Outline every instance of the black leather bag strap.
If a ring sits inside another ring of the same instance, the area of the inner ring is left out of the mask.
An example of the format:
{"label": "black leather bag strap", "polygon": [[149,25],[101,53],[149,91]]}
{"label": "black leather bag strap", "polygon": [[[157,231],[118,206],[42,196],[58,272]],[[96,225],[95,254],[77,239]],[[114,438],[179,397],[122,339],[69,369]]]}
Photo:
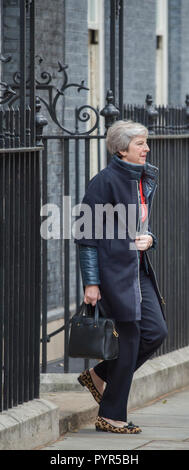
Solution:
{"label": "black leather bag strap", "polygon": [[78,312],[76,314],[77,316],[81,316],[89,314],[88,313],[88,305],[83,301],[79,308]]}
{"label": "black leather bag strap", "polygon": [[102,305],[101,301],[97,301],[100,312],[101,315],[105,318],[107,318],[107,315],[105,311],[103,306]]}
{"label": "black leather bag strap", "polygon": [[83,301],[79,308],[79,310],[77,313],[78,316],[85,316],[83,315],[89,316],[89,315],[94,317],[95,324],[97,324],[99,319],[100,313],[104,318],[108,318],[107,317],[106,313],[100,301],[97,301],[95,306],[93,308],[91,304],[87,304]]}
{"label": "black leather bag strap", "polygon": [[91,305],[92,304],[87,304],[83,301],[81,305],[80,304],[79,309],[76,314],[76,315],[81,317],[82,316],[90,316],[94,317],[95,309],[96,308]]}
{"label": "black leather bag strap", "polygon": [[97,300],[95,307],[94,318],[95,324],[98,324],[99,320],[99,305]]}

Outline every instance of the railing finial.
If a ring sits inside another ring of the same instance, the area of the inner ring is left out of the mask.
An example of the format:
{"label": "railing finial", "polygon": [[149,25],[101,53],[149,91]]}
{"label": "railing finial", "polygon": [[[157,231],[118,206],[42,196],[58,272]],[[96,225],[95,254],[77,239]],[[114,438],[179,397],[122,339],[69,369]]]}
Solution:
{"label": "railing finial", "polygon": [[153,104],[153,102],[152,95],[148,94],[147,93],[145,102],[146,104],[146,109],[148,117],[148,127],[150,135],[155,133],[153,128],[155,123],[157,122],[158,115],[158,111],[155,108]]}
{"label": "railing finial", "polygon": [[108,90],[106,98],[106,102],[107,102],[106,106],[100,111],[100,115],[102,115],[105,119],[105,123],[106,131],[107,133],[108,128],[113,124],[118,117],[119,117],[120,113],[119,109],[114,105],[114,98],[112,90]]}
{"label": "railing finial", "polygon": [[43,127],[47,125],[48,123],[47,119],[40,113],[41,108],[41,104],[40,99],[37,95],[36,100],[36,145],[39,146],[41,145],[41,141],[43,132]]}

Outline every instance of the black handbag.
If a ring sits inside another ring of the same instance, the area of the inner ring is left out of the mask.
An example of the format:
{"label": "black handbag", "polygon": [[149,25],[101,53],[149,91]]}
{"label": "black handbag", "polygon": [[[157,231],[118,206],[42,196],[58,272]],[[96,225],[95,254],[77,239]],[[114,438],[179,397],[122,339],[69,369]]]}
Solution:
{"label": "black handbag", "polygon": [[71,320],[71,325],[69,341],[69,356],[74,357],[109,360],[115,359],[118,357],[119,351],[118,334],[115,328],[115,323],[113,319],[108,318],[100,301],[97,301],[95,308],[83,302],[78,313],[73,316]]}

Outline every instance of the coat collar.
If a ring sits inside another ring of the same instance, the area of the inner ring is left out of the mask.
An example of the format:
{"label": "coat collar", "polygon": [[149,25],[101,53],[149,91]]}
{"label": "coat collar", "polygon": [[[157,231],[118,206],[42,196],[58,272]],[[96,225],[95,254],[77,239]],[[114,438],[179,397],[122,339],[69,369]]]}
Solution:
{"label": "coat collar", "polygon": [[157,180],[158,174],[159,171],[157,167],[147,162],[143,165],[139,165],[131,164],[120,159],[117,155],[113,155],[112,159],[108,166],[112,167],[112,168],[122,172],[125,171],[125,173],[128,177],[130,179],[137,179],[139,182],[142,176],[145,180],[151,179],[156,180]]}

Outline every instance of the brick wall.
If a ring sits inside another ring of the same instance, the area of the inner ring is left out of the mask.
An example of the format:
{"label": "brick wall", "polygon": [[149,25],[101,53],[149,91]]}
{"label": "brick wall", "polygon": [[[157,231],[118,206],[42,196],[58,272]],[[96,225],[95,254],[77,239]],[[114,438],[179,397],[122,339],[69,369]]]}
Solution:
{"label": "brick wall", "polygon": [[189,50],[188,46],[189,40],[188,19],[189,15],[189,4],[188,0],[169,0],[169,73],[169,102],[173,104],[179,105],[184,103],[186,94],[189,93],[188,77],[189,71]]}
{"label": "brick wall", "polygon": [[125,29],[124,42],[125,46],[124,63],[124,99],[126,103],[130,103],[143,104],[147,93],[153,94],[151,95],[155,97],[155,63],[156,41],[156,0],[128,0],[125,3]]}
{"label": "brick wall", "polygon": [[176,0],[170,0],[169,3],[169,7],[168,11],[169,11],[168,21],[169,27],[168,31],[169,45],[169,103],[173,104],[174,103],[178,104],[180,100],[180,89],[181,75],[180,77],[181,71],[181,56],[180,52],[181,38],[181,3]]}
{"label": "brick wall", "polygon": [[[155,97],[155,62],[156,40],[156,30],[155,26],[156,16],[156,0],[127,0],[124,4],[124,102],[129,103],[144,104],[146,93],[150,93]],[[109,47],[109,39],[110,33],[109,29],[110,25],[110,4],[109,0],[105,0],[105,40],[106,54],[105,89],[109,87],[110,54]]]}
{"label": "brick wall", "polygon": [[12,60],[7,64],[2,65],[2,79],[8,83],[12,83],[13,73],[19,71],[19,10],[19,4],[18,0],[8,0],[5,2],[1,3],[1,7],[3,5],[2,30],[2,52],[6,57],[10,55],[12,56]]}

